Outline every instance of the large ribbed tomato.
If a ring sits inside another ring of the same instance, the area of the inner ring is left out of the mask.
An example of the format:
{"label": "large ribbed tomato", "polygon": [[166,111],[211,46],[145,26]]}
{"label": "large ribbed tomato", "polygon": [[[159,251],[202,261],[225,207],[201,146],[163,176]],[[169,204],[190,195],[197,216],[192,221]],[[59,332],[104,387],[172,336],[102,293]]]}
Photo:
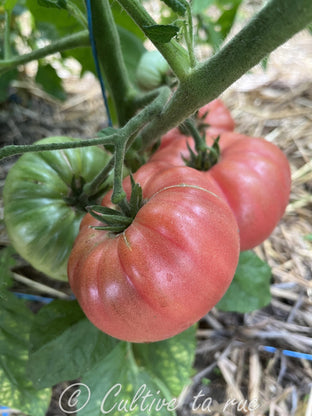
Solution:
{"label": "large ribbed tomato", "polygon": [[[200,173],[188,167],[174,167],[167,170],[162,163],[152,163],[140,168],[135,175],[135,180],[142,185],[144,204],[138,211],[132,223],[122,232],[116,235],[106,231],[94,229],[89,227],[104,225],[88,213],[83,220],[68,263],[68,271],[69,283],[83,310],[92,323],[105,333],[120,339],[133,342],[151,342],[169,338],[191,326],[209,311],[221,298],[230,284],[237,265],[239,253],[239,238],[236,220],[230,209],[223,199],[217,195],[218,190],[212,181],[210,186]],[[107,197],[103,200],[102,205],[112,207]],[[129,181],[124,185],[129,190]]]}
{"label": "large ribbed tomato", "polygon": [[[84,206],[91,202],[82,193],[83,186],[92,181],[109,160],[110,155],[98,146],[81,148],[23,154],[10,170],[6,180],[3,193],[4,205],[4,217],[6,228],[12,244],[18,253],[36,269],[57,280],[67,280],[67,261],[80,225],[81,220],[86,213]],[[79,139],[64,137],[49,137],[36,142],[40,144],[70,142],[79,141]],[[101,187],[100,195],[102,196],[105,188]]]}
{"label": "large ribbed tomato", "polygon": [[[291,181],[289,164],[285,155],[277,146],[261,138],[254,138],[232,132],[221,133],[219,141],[221,152],[219,161],[207,171],[201,173],[210,180],[214,179],[222,191],[226,200],[232,209],[237,220],[240,232],[241,251],[253,248],[263,242],[272,232],[283,215],[289,199]],[[155,152],[150,161],[161,161],[169,165],[180,166],[185,164],[184,158],[189,158],[189,153],[186,143],[193,147],[193,140],[185,136],[179,140],[173,141],[164,148]],[[207,144],[212,145],[212,139],[207,136]]]}

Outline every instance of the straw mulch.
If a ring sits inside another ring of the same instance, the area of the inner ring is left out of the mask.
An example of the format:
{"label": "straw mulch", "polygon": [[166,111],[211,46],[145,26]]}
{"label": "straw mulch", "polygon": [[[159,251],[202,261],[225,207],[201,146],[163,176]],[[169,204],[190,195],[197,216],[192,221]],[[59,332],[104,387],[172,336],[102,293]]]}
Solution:
{"label": "straw mulch", "polygon": [[[227,313],[213,310],[202,320],[198,334],[198,344],[195,365],[196,372],[189,387],[183,392],[182,405],[179,411],[180,416],[205,414],[226,415],[312,416],[312,362],[306,359],[288,357],[282,354],[282,349],[312,354],[312,242],[305,237],[312,234],[312,105],[311,38],[303,34],[298,37],[288,46],[284,46],[271,58],[267,72],[257,68],[224,93],[222,97],[231,110],[236,122],[236,131],[254,136],[263,136],[283,149],[289,158],[292,170],[292,189],[289,206],[282,220],[270,238],[254,251],[272,267],[272,303],[261,310],[249,314]],[[59,135],[69,135],[79,137],[91,137],[105,125],[105,114],[98,84],[89,76],[81,80],[70,78],[66,81],[69,98],[64,104],[55,103],[30,82],[20,85],[19,94],[24,104],[9,103],[1,109],[0,116],[1,145],[10,144],[29,143],[44,136]],[[2,188],[7,171],[15,160],[11,160],[0,166],[0,186]],[[0,229],[0,246],[9,244],[3,225]],[[274,354],[263,350],[263,346],[271,346],[277,349]],[[200,392],[201,398],[195,407],[194,399]],[[59,284],[56,289],[66,291],[66,287]],[[49,414],[58,415],[55,407]],[[50,293],[46,286],[44,294]],[[228,400],[232,401],[225,407]]]}
{"label": "straw mulch", "polygon": [[[292,188],[290,202],[282,220],[269,239],[255,249],[256,253],[272,267],[271,304],[259,311],[247,314],[223,313],[213,309],[205,319],[205,329],[198,330],[198,345],[196,363],[197,374],[193,377],[193,383],[188,389],[182,415],[197,414],[234,415],[246,414],[254,416],[267,415],[281,415],[312,416],[312,366],[310,360],[286,357],[281,351],[286,350],[312,354],[312,243],[307,238],[312,232],[312,59],[311,37],[304,31],[271,55],[267,72],[258,67],[234,84],[222,97],[229,107],[236,122],[236,131],[253,136],[261,136],[278,145],[286,154],[291,164],[292,176]],[[201,406],[195,411],[192,402],[198,393],[202,393]],[[273,354],[263,350],[263,345],[277,348]]]}

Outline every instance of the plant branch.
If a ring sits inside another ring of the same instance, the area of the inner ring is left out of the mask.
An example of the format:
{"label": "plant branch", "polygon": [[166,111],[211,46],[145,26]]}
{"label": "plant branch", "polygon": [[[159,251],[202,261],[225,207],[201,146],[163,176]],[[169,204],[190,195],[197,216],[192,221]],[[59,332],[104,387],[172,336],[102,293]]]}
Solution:
{"label": "plant branch", "polygon": [[25,64],[29,62],[43,58],[54,53],[59,52],[66,50],[84,46],[90,46],[88,29],[83,31],[67,36],[61,39],[55,41],[46,46],[23,55],[16,56],[10,59],[7,59],[0,61],[0,74],[19,65]]}
{"label": "plant branch", "polygon": [[190,4],[186,0],[185,5],[187,9],[186,37],[186,41],[189,53],[191,68],[195,67],[196,63],[196,59],[194,51],[194,34],[193,21],[191,8]]}
{"label": "plant branch", "polygon": [[[190,65],[187,51],[177,42],[175,40],[171,40],[171,41],[167,43],[153,42],[156,48],[157,48],[167,61],[172,70],[180,81],[188,75]],[[149,26],[153,26],[157,24],[154,20],[148,13],[142,5],[139,0],[117,0],[120,4],[134,21],[141,29],[148,38],[145,28]]]}
{"label": "plant branch", "polygon": [[133,139],[142,127],[161,112],[169,97],[170,93],[170,89],[167,87],[163,87],[158,89],[159,93],[155,99],[151,103],[132,118],[128,122],[124,127],[120,129],[117,141],[115,142],[114,179],[113,193],[111,199],[114,204],[120,203],[126,196],[122,186],[123,174],[123,164],[126,150],[130,147],[128,145]]}
{"label": "plant branch", "polygon": [[110,4],[108,0],[97,0],[91,2],[92,17],[93,33],[95,40],[98,56],[108,84],[109,90],[112,96],[117,114],[118,120],[120,126],[124,125],[133,114],[130,106],[131,100],[135,93],[134,89],[131,84],[121,49],[120,40],[116,25],[112,13]]}
{"label": "plant branch", "polygon": [[[115,160],[115,156],[112,156],[110,160],[99,174],[90,182],[85,185],[83,190],[86,195],[91,196],[98,192],[98,188],[103,182],[114,166]],[[135,111],[140,109],[146,106],[159,96],[161,93],[162,95],[164,90],[162,86],[161,88],[154,90],[142,95],[138,95],[133,102],[133,107]],[[136,134],[132,134],[132,136],[127,139],[126,150],[128,150],[131,146],[136,137]],[[165,105],[165,100],[163,102]],[[127,128],[126,126],[123,128]],[[119,150],[115,150],[115,152]],[[122,152],[124,151],[122,148]],[[168,94],[169,97],[169,91]]]}
{"label": "plant branch", "polygon": [[111,135],[99,138],[96,138],[74,142],[54,143],[41,144],[23,145],[10,145],[3,147],[0,151],[0,160],[15,155],[32,152],[50,151],[57,150],[86,147],[98,145],[112,145],[118,138],[118,132]]}
{"label": "plant branch", "polygon": [[171,99],[158,118],[152,121],[142,132],[142,138],[147,146],[172,128],[178,125],[202,106],[218,96],[235,81],[275,49],[309,24],[312,20],[312,0],[270,0],[239,33],[218,52],[208,60],[198,65],[179,86]]}

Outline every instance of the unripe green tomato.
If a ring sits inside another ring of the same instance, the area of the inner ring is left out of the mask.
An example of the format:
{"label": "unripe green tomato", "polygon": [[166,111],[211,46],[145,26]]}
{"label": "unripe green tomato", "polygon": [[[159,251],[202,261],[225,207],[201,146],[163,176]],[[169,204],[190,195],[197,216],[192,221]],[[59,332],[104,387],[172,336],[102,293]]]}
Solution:
{"label": "unripe green tomato", "polygon": [[169,70],[169,65],[165,59],[157,49],[153,51],[148,51],[143,54],[139,62],[136,75],[137,81],[140,88],[147,90],[151,90],[160,86],[164,84],[166,76]]}
{"label": "unripe green tomato", "polygon": [[[111,157],[101,147],[94,146],[81,148],[23,154],[9,171],[5,184],[3,193],[4,205],[4,218],[6,227],[11,243],[18,253],[35,268],[50,277],[59,280],[67,281],[67,261],[80,225],[81,220],[86,213],[83,207],[89,203],[96,202],[86,200],[81,191],[84,185],[90,182],[103,168]],[[36,144],[78,141],[78,139],[63,137],[52,137],[40,140]]]}

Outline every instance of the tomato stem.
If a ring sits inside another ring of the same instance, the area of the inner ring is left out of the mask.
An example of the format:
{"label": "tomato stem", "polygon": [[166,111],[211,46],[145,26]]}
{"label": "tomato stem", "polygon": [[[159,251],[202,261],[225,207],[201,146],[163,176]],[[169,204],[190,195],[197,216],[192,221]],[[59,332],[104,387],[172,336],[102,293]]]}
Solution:
{"label": "tomato stem", "polygon": [[97,47],[98,56],[107,81],[110,92],[116,109],[119,126],[123,126],[132,115],[132,110],[130,106],[131,99],[136,93],[131,83],[124,60],[121,48],[120,40],[116,25],[113,16],[109,0],[99,0],[91,2],[92,19],[93,33]]}
{"label": "tomato stem", "polygon": [[[189,58],[187,52],[179,43],[172,39],[166,43],[157,42],[152,40],[155,46],[164,57],[175,74],[180,81],[185,78],[189,72],[190,66]],[[140,0],[118,0],[118,1],[139,27],[140,27],[147,37],[149,37],[146,27],[157,25],[157,24],[142,5]]]}
{"label": "tomato stem", "polygon": [[189,54],[190,62],[191,67],[194,68],[195,67],[197,62],[196,59],[194,51],[194,40],[193,25],[193,21],[191,8],[190,4],[186,1],[182,2],[185,6],[187,11],[187,21],[185,24],[185,30],[186,30],[185,34],[185,38]]}
{"label": "tomato stem", "polygon": [[89,36],[88,30],[81,30],[83,31],[70,35],[69,35],[50,43],[50,44],[41,48],[35,50],[29,53],[12,57],[6,57],[5,60],[0,60],[0,74],[5,72],[20,65],[25,64],[34,60],[38,60],[56,52],[61,52],[66,50],[90,45]]}
{"label": "tomato stem", "polygon": [[94,180],[85,186],[84,191],[89,196],[97,192],[98,188],[111,170],[113,167],[114,171],[114,182],[112,198],[112,202],[115,204],[120,204],[125,198],[125,193],[122,185],[124,165],[125,154],[136,138],[138,133],[150,120],[152,118],[160,114],[168,99],[170,94],[170,89],[165,86],[154,91],[153,94],[149,94],[149,99],[154,99],[148,105],[131,119],[129,120],[127,124],[118,130],[115,128],[113,136],[106,136],[102,139],[114,137],[114,141],[110,141],[108,144],[114,144],[114,155],[112,158],[99,174],[94,179]]}
{"label": "tomato stem", "polygon": [[116,204],[120,203],[125,197],[125,193],[122,186],[124,161],[125,155],[129,142],[132,142],[139,132],[150,120],[152,118],[161,113],[162,110],[170,94],[170,89],[166,86],[158,89],[158,96],[148,105],[131,119],[128,122],[124,127],[120,129],[118,137],[115,142],[114,167],[114,182],[112,198],[112,202]]}
{"label": "tomato stem", "polygon": [[114,133],[109,136],[102,137],[89,139],[87,140],[83,139],[79,141],[73,142],[68,142],[58,143],[60,142],[43,144],[21,145],[10,145],[3,147],[0,151],[0,160],[14,155],[26,153],[31,152],[37,152],[58,150],[74,148],[79,148],[92,146],[99,145],[111,145],[115,143],[116,133]]}

